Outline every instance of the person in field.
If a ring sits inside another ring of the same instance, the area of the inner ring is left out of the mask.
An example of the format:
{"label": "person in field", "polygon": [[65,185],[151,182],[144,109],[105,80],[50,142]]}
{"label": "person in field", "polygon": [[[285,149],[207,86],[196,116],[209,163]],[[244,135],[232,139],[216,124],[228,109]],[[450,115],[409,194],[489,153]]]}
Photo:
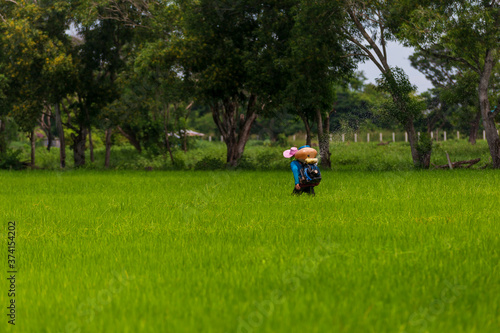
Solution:
{"label": "person in field", "polygon": [[294,177],[295,185],[292,194],[295,195],[300,195],[304,193],[311,195],[315,195],[314,187],[318,186],[321,180],[321,174],[317,164],[317,151],[309,146],[306,145],[299,148],[293,147],[290,149],[283,152],[283,157],[292,159],[290,166]]}

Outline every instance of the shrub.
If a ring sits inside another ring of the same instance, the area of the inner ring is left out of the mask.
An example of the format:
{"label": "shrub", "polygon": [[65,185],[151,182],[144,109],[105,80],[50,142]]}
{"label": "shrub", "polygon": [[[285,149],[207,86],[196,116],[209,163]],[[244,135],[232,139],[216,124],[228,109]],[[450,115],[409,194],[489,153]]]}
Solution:
{"label": "shrub", "polygon": [[275,146],[280,147],[287,147],[288,145],[288,140],[285,134],[281,133],[279,133],[276,139]]}
{"label": "shrub", "polygon": [[206,156],[201,160],[196,163],[194,167],[195,170],[220,170],[225,168],[225,162],[218,158],[217,158]]}
{"label": "shrub", "polygon": [[282,156],[278,155],[274,151],[270,150],[266,150],[257,154],[257,156],[255,160],[256,167],[260,170],[268,170],[272,169],[272,166],[273,162],[280,158],[282,158]]}
{"label": "shrub", "polygon": [[23,152],[20,150],[16,150],[6,149],[8,150],[4,153],[0,153],[0,169],[9,169],[20,170],[26,167],[26,165],[20,160],[20,156]]}
{"label": "shrub", "polygon": [[238,169],[247,170],[255,170],[256,168],[256,166],[254,162],[250,157],[246,156],[242,156],[238,163],[237,167]]}

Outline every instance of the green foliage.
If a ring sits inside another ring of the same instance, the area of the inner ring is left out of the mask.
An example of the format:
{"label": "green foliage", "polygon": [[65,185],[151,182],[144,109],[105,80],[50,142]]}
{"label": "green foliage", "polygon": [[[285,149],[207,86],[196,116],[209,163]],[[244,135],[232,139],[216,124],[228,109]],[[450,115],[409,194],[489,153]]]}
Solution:
{"label": "green foliage", "polygon": [[195,164],[194,169],[195,170],[221,170],[225,168],[226,167],[226,163],[222,160],[218,158],[214,157],[206,156]]}
{"label": "green foliage", "polygon": [[395,119],[400,123],[405,124],[408,120],[420,116],[426,105],[412,95],[417,90],[416,86],[412,85],[406,73],[400,67],[395,67],[386,73],[381,75],[377,80],[379,90],[388,93],[393,98],[385,103],[385,110],[387,114]]}
{"label": "green foliage", "polygon": [[280,85],[280,63],[276,57],[281,51],[281,45],[276,41],[281,39],[283,34],[287,34],[287,30],[282,28],[282,24],[287,24],[284,19],[288,10],[288,1],[281,4],[271,1],[262,3],[251,0],[239,1],[201,0],[203,1],[180,1],[180,10],[182,14],[181,26],[183,33],[182,38],[174,39],[174,47],[177,51],[182,65],[190,71],[191,75],[196,82],[197,96],[209,104],[213,104],[235,98],[242,104],[246,104],[248,96],[253,93],[261,97],[260,103],[268,103],[268,96]]}
{"label": "green foliage", "polygon": [[474,71],[479,78],[476,82],[479,106],[485,127],[490,145],[494,168],[500,167],[500,157],[496,151],[498,136],[495,130],[494,120],[489,117],[490,107],[489,102],[489,84],[492,73],[500,58],[500,45],[498,41],[500,34],[500,3],[496,1],[470,1],[466,0],[448,1],[439,1],[435,0],[411,5],[406,1],[399,4],[408,10],[401,31],[401,35],[407,43],[428,54],[429,53],[446,61],[446,67],[454,66],[459,72]]}
{"label": "green foliage", "polygon": [[426,50],[431,46],[438,46],[455,64],[459,57],[471,65],[478,57],[484,57],[485,50],[489,48],[498,48],[498,37],[500,30],[498,23],[500,8],[497,1],[470,1],[466,0],[450,1],[425,1],[419,4],[404,2],[397,5],[405,7],[407,18],[401,28],[401,37],[410,43]]}
{"label": "green foliage", "polygon": [[288,145],[288,140],[285,134],[281,133],[279,134],[278,135],[276,141],[276,146],[281,147],[287,147]]}
{"label": "green foliage", "polygon": [[241,170],[256,170],[256,164],[254,160],[252,158],[245,155],[243,155],[238,164],[237,168]]}
{"label": "green foliage", "polygon": [[[119,161],[116,165],[138,168],[154,159],[156,168],[171,166],[160,158],[167,155],[166,133],[193,128],[218,137],[223,132],[238,137],[249,108],[259,114],[251,134],[268,140],[251,143],[269,148],[287,145],[286,135],[292,135],[302,130],[301,118],[309,120],[313,132],[319,129],[313,122],[317,109],[324,113],[333,111],[330,127],[342,134],[360,129],[395,128],[394,122],[387,122],[379,111],[404,125],[411,119],[422,129],[425,123],[465,130],[477,108],[477,68],[482,66],[486,48],[492,48],[498,61],[498,5],[496,1],[422,1],[415,5],[414,1],[363,1],[357,2],[288,0],[284,1],[224,0],[139,1],[91,0],[79,1],[44,0],[40,1],[4,1],[0,5],[0,119],[8,115],[15,119],[20,131],[32,131],[39,121],[41,113],[55,103],[64,102],[63,115],[67,142],[71,147],[86,138],[79,134],[86,128],[103,130],[119,126],[141,145],[144,154],[140,163]],[[428,112],[423,116],[424,100],[415,96],[414,87],[401,69],[393,68],[380,81],[380,91],[363,84],[363,77],[351,76],[357,56],[346,37],[361,37],[361,31],[355,26],[347,12],[350,7],[378,44],[398,38],[421,49],[433,44],[433,57],[423,52],[417,56],[419,65],[436,84],[444,85],[450,76],[455,83],[425,96]],[[245,155],[244,168],[282,168],[276,158],[266,164],[258,158],[257,150]],[[179,159],[172,168],[192,168],[204,154]],[[212,108],[218,105],[227,133],[213,123]],[[497,101],[498,66],[491,82],[490,102]],[[203,150],[203,143],[189,140],[188,147],[197,153]],[[175,156],[184,143],[171,137],[171,148]],[[385,36],[374,33],[379,27],[378,18],[385,30]],[[43,167],[50,165],[51,157],[42,154]],[[68,36],[70,25],[79,32],[77,36]],[[226,110],[233,111],[228,118],[221,113]],[[5,149],[7,140],[2,140],[0,151]]]}
{"label": "green foliage", "polygon": [[334,106],[334,112],[331,116],[330,124],[332,131],[342,133],[349,133],[362,128],[373,127],[392,129],[396,127],[393,118],[387,120],[386,113],[381,111],[381,105],[387,100],[387,94],[382,92],[374,85],[363,83],[366,79],[362,73],[358,72],[351,77],[335,87],[336,91],[336,100]]}
{"label": "green foliage", "polygon": [[[427,115],[429,127],[434,128],[449,129],[454,128],[461,131],[466,132],[470,131],[471,125],[478,121],[477,115],[480,110],[478,90],[479,74],[469,68],[462,66],[451,61],[446,56],[446,52],[442,50],[435,45],[430,51],[417,51],[410,58],[413,66],[426,75],[426,78],[433,82],[435,88],[426,95],[427,103]],[[500,84],[499,75],[492,75],[491,82],[493,86]],[[497,73],[500,68],[498,65]],[[490,93],[492,97],[495,95]]]}
{"label": "green foliage", "polygon": [[[332,169],[336,171],[360,171],[409,170],[413,169],[413,164],[408,153],[409,144],[402,142],[391,143],[387,145],[379,145],[375,142],[368,143],[364,142],[343,142],[337,137],[331,144]],[[179,150],[174,152],[174,166],[166,155],[153,156],[145,153],[139,154],[134,148],[127,144],[113,146],[111,156],[111,169],[124,170],[143,170],[150,167],[156,170],[193,170],[198,162],[204,159],[215,161],[208,163],[200,163],[200,167],[205,164],[215,165],[215,169],[225,169],[225,146],[219,142],[205,142],[185,153]],[[453,161],[468,160],[481,158],[481,162],[478,167],[483,166],[491,161],[487,144],[484,140],[478,140],[477,145],[470,145],[465,139],[457,140],[451,140],[449,134],[448,141],[444,142],[432,143],[432,163],[438,165],[447,164],[445,150],[449,153]],[[238,168],[246,170],[290,170],[290,160],[282,157],[283,147],[264,147],[260,145],[253,145],[251,140],[249,145],[246,149]],[[43,169],[55,170],[59,169],[59,149],[53,149],[49,152],[45,147],[36,147],[37,166]],[[104,169],[104,157],[105,149],[101,147],[94,150],[96,162],[93,168]],[[21,161],[29,159],[29,143],[21,144],[16,143],[15,147],[22,149]],[[68,161],[68,169],[73,169],[73,162]],[[405,139],[400,134],[399,140]],[[421,132],[421,138],[425,134]],[[304,143],[300,142],[296,146]]]}
{"label": "green foliage", "polygon": [[16,150],[8,149],[4,152],[0,152],[0,169],[7,169],[20,170],[25,168],[26,166],[20,159],[21,153],[22,155],[22,150]]}
{"label": "green foliage", "polygon": [[[4,110],[4,108],[3,106],[5,102],[4,102],[6,98],[6,94],[5,92],[8,86],[8,81],[5,75],[4,74],[0,74],[0,111]],[[3,70],[0,62],[0,70],[4,71]]]}
{"label": "green foliage", "polygon": [[420,160],[423,161],[425,160],[426,156],[430,156],[432,152],[433,144],[433,142],[429,133],[425,132],[421,134],[417,144],[417,151],[420,157]]}
{"label": "green foliage", "polygon": [[[0,28],[3,32],[0,36],[0,49],[3,55],[0,59],[0,67],[9,80],[8,87],[0,87],[8,97],[1,105],[8,105],[10,115],[14,117],[18,125],[25,131],[30,131],[35,127],[45,101],[59,100],[63,96],[71,89],[74,70],[72,57],[67,52],[69,37],[64,34],[69,7],[67,1],[52,1],[51,7],[44,2],[28,2],[22,1],[12,6],[7,19],[0,23]],[[17,59],[10,62],[9,59]]]}
{"label": "green foliage", "polygon": [[290,47],[289,55],[286,59],[288,81],[285,90],[280,94],[283,107],[291,113],[314,122],[318,109],[322,113],[330,113],[336,97],[334,85],[350,75],[354,67],[352,60],[344,55],[350,52],[349,47],[341,37],[343,21],[342,11],[343,7],[337,1],[323,2],[300,1],[294,9],[294,24],[289,41]]}

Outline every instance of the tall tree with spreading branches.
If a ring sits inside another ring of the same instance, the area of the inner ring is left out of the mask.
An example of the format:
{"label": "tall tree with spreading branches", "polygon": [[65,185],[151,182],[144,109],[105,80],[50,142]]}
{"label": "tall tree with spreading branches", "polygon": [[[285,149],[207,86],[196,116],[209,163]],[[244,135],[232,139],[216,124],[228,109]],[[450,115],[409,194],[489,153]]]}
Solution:
{"label": "tall tree with spreading branches", "polygon": [[432,0],[428,0],[417,3],[402,1],[397,4],[404,23],[397,34],[410,45],[414,46],[419,51],[446,60],[458,67],[465,68],[477,73],[478,100],[479,106],[492,160],[492,168],[500,168],[500,139],[496,127],[495,120],[500,112],[500,108],[492,109],[492,104],[500,104],[497,94],[490,90],[490,83],[495,67],[499,66],[500,52],[500,3],[496,0],[446,0],[442,1]]}

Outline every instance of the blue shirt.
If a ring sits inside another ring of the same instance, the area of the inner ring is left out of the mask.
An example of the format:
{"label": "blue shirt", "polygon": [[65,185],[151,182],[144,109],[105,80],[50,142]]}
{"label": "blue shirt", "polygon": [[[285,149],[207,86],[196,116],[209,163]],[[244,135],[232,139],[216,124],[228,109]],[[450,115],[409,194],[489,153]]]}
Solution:
{"label": "blue shirt", "polygon": [[295,160],[291,162],[290,166],[294,176],[295,184],[295,185],[299,184],[300,168],[301,170],[302,166],[300,162],[296,160]]}

